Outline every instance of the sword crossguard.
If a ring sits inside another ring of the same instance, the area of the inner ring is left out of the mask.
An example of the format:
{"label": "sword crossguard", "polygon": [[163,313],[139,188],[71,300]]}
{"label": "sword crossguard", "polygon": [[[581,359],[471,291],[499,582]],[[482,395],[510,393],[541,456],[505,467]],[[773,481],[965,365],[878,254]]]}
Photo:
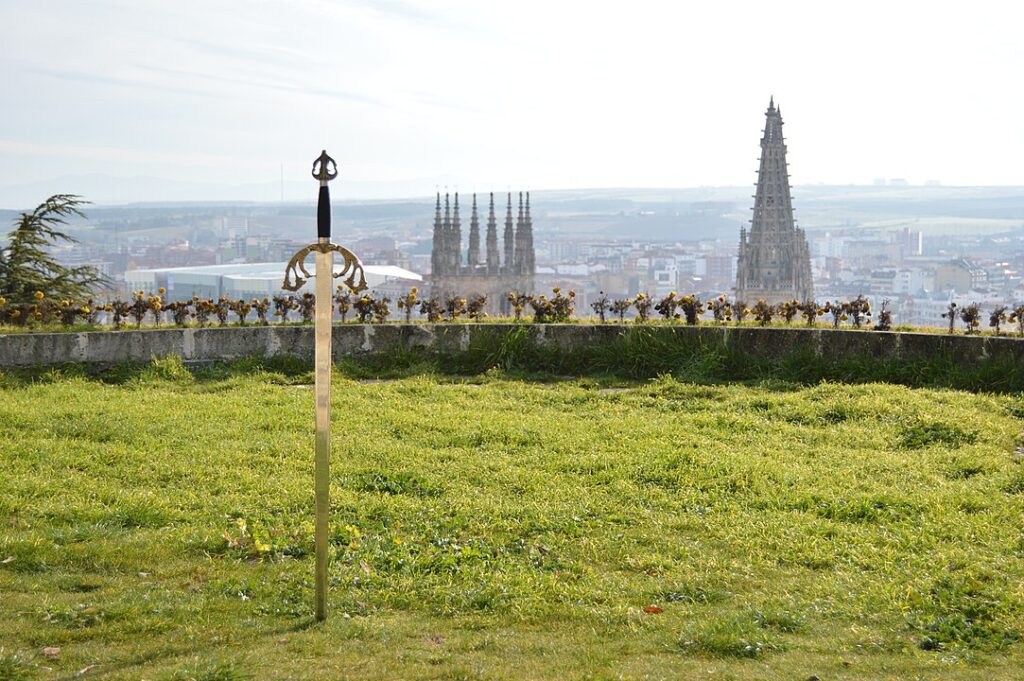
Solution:
{"label": "sword crossguard", "polygon": [[297,252],[288,263],[282,288],[291,291],[296,291],[304,285],[307,280],[313,276],[305,266],[305,259],[311,252],[335,252],[341,256],[343,264],[342,270],[336,274],[332,273],[334,278],[342,278],[347,287],[354,293],[361,292],[367,288],[363,267],[357,256],[347,249],[332,243],[325,243],[319,242],[305,247]]}
{"label": "sword crossguard", "polygon": [[323,184],[337,178],[337,166],[335,161],[327,153],[324,149],[320,156],[314,161],[312,169],[312,176]]}

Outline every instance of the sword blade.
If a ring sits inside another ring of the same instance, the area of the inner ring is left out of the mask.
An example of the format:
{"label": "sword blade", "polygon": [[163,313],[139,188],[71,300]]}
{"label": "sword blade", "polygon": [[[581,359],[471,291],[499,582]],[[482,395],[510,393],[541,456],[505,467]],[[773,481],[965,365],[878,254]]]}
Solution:
{"label": "sword blade", "polygon": [[333,252],[316,252],[315,298],[315,420],[316,424],[315,447],[315,521],[314,528],[315,550],[315,619],[322,622],[326,617],[327,603],[329,491],[330,415],[331,345],[333,300],[332,295]]}

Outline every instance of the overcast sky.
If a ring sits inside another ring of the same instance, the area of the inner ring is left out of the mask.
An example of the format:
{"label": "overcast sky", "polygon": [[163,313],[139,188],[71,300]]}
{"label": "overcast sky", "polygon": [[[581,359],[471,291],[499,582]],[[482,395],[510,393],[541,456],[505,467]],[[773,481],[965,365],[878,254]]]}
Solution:
{"label": "overcast sky", "polygon": [[884,1],[626,2],[403,0],[207,0],[0,0],[0,80],[0,186],[88,173],[224,183],[277,182],[282,162],[286,180],[302,180],[322,146],[339,160],[343,180],[392,182],[434,177],[470,189],[738,185],[754,181],[764,110],[771,94],[782,107],[794,183],[869,183],[878,176],[958,184],[1024,184],[1024,47],[1021,2]]}

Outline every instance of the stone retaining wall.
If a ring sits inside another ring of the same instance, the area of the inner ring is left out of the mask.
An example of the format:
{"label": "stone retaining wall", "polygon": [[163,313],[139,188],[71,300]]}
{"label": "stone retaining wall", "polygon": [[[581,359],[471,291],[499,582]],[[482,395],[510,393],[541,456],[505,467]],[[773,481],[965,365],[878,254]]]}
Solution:
{"label": "stone retaining wall", "polygon": [[[493,347],[516,332],[525,333],[525,342],[548,351],[571,353],[583,351],[597,344],[615,342],[623,334],[641,330],[660,340],[714,348],[728,347],[760,359],[773,359],[808,351],[816,357],[835,360],[865,358],[916,361],[944,355],[970,366],[991,359],[1024,363],[1024,340],[1003,337],[837,330],[823,328],[642,326],[631,324],[556,324],[548,325],[480,324],[401,324],[369,325],[336,325],[333,332],[334,359],[379,355],[407,349],[437,356],[457,354],[473,347]],[[72,362],[92,364],[114,364],[127,361],[146,362],[155,357],[177,355],[187,362],[230,360],[244,357],[290,355],[311,361],[313,350],[313,327],[296,325],[211,328],[175,328],[76,333],[38,333],[0,334],[0,367],[43,366]]]}

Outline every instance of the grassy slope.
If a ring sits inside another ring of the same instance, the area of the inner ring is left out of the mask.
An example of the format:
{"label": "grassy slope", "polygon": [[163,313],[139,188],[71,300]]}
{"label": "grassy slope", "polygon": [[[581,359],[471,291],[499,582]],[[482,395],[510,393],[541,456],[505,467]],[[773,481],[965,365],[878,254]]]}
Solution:
{"label": "grassy slope", "polygon": [[[170,360],[112,385],[64,375],[30,385],[9,377],[0,389],[0,561],[0,621],[0,679],[61,678],[94,664],[83,678],[131,679],[338,678],[808,678],[1015,678],[1024,660],[1024,533],[1024,467],[1014,455],[1024,428],[1024,403],[1018,398],[882,385],[693,385],[666,378],[644,383],[527,382],[493,373],[469,380],[421,375],[377,384],[337,377],[335,394],[332,616],[325,625],[311,626],[311,392],[303,376],[221,370],[197,380]],[[60,646],[55,658],[42,656],[43,646]]]}

